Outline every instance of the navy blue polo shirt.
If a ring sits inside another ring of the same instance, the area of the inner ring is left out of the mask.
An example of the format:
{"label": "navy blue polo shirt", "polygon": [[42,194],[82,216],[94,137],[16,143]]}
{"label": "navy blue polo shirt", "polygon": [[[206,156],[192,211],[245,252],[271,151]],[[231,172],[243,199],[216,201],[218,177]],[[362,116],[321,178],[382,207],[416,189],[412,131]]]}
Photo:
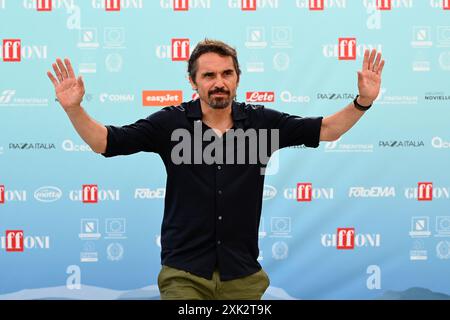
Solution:
{"label": "navy blue polo shirt", "polygon": [[[186,129],[194,137],[194,125],[203,118],[199,99],[176,106],[166,107],[132,124],[120,127],[107,125],[107,147],[103,156],[108,157],[133,154],[142,151],[158,153],[166,166],[167,176],[164,214],[161,230],[161,264],[183,270],[211,280],[214,269],[218,268],[221,280],[230,280],[246,276],[259,271],[261,267],[257,260],[259,254],[258,243],[258,234],[262,204],[264,180],[261,169],[265,165],[259,161],[255,164],[204,163],[196,164],[182,163],[177,165],[171,160],[172,148],[180,141],[172,141],[172,132],[177,129]],[[322,117],[301,117],[291,115],[257,105],[233,102],[232,107],[233,129],[256,129],[257,134],[262,129],[279,129],[279,148],[297,145],[315,147],[319,145]],[[210,127],[202,123],[202,133]],[[211,142],[202,142],[203,149]],[[226,133],[220,139],[226,140]],[[246,142],[245,149],[250,146]]]}

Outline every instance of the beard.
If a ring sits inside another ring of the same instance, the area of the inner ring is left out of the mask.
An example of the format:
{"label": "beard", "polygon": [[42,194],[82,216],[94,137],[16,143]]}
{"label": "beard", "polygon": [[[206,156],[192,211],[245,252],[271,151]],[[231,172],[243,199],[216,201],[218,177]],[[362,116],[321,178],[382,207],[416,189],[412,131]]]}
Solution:
{"label": "beard", "polygon": [[[208,93],[208,103],[211,108],[216,109],[224,109],[229,106],[232,100],[231,94],[230,91],[222,89],[217,89]],[[213,96],[213,94],[218,94],[216,93],[221,93],[225,95],[219,97],[217,96]]]}

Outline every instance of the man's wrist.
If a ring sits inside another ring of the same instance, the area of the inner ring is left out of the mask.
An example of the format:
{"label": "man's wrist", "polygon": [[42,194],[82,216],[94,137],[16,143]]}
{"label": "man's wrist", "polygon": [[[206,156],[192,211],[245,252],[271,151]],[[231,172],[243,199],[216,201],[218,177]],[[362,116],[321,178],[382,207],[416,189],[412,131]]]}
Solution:
{"label": "man's wrist", "polygon": [[72,107],[65,109],[66,114],[70,117],[73,116],[75,116],[80,113],[83,109],[81,105],[79,105],[75,107]]}
{"label": "man's wrist", "polygon": [[359,96],[357,98],[357,103],[362,106],[365,107],[370,107],[372,105],[373,101],[369,99]]}
{"label": "man's wrist", "polygon": [[361,100],[359,95],[357,95],[353,101],[353,106],[360,111],[366,112],[365,111],[369,110],[372,105],[371,103],[365,104],[362,103],[367,103],[368,100],[366,99],[361,98]]}

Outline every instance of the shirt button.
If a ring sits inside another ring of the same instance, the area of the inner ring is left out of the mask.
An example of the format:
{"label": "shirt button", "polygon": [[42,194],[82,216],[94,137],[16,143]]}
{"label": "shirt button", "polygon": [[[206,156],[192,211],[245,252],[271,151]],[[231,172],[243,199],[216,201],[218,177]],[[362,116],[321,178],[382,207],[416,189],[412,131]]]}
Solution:
{"label": "shirt button", "polygon": [[217,244],[220,245],[221,243],[220,239],[219,241],[218,239]]}
{"label": "shirt button", "polygon": [[221,195],[222,194],[222,190],[218,190],[218,194]]}
{"label": "shirt button", "polygon": [[222,220],[222,216],[218,216],[218,219],[221,220]]}
{"label": "shirt button", "polygon": [[220,165],[216,168],[219,170],[221,170],[221,166]]}

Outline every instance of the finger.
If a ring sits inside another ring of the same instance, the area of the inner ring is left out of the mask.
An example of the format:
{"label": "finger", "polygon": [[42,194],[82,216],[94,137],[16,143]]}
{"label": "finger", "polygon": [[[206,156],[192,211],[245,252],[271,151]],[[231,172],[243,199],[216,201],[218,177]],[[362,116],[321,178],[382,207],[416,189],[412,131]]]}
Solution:
{"label": "finger", "polygon": [[49,78],[55,87],[58,85],[58,81],[57,80],[53,75],[52,73],[48,71],[47,74]]}
{"label": "finger", "polygon": [[73,69],[70,61],[67,57],[64,61],[65,61],[65,64],[68,71],[69,78],[75,78],[74,70]]}
{"label": "finger", "polygon": [[65,79],[69,78],[68,73],[61,59],[58,58],[57,61],[58,66],[61,71],[62,78]]}
{"label": "finger", "polygon": [[364,54],[363,65],[362,69],[363,71],[368,69],[369,55],[369,50],[365,50]]}
{"label": "finger", "polygon": [[376,72],[378,71],[376,70],[378,70],[381,58],[381,53],[378,53],[376,57],[376,59],[373,65],[373,71]]}
{"label": "finger", "polygon": [[85,89],[84,84],[84,80],[83,82],[82,76],[79,76],[77,80],[78,82],[78,83],[84,92]]}
{"label": "finger", "polygon": [[59,81],[60,82],[64,81],[63,80],[61,73],[58,67],[55,63],[52,64],[53,70],[54,70],[57,77]]}
{"label": "finger", "polygon": [[382,60],[378,69],[377,74],[381,76],[381,75],[385,62],[386,61]]}
{"label": "finger", "polygon": [[376,51],[377,50],[373,49],[370,54],[368,65],[368,69],[371,70],[372,70],[373,65],[373,61],[375,57],[376,53]]}

